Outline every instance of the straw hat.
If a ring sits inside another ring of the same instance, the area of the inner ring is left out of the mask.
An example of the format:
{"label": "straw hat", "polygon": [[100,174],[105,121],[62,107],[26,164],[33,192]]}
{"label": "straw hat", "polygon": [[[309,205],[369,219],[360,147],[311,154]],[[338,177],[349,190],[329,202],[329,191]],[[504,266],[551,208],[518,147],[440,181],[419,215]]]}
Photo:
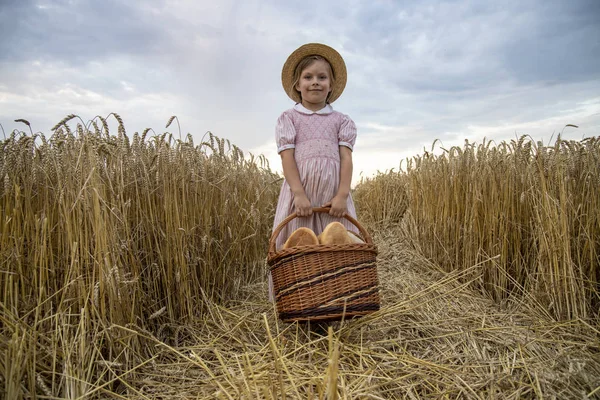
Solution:
{"label": "straw hat", "polygon": [[332,93],[327,101],[332,104],[341,94],[345,87],[347,79],[347,74],[345,62],[339,53],[334,49],[326,45],[317,43],[310,43],[302,46],[295,50],[287,59],[282,70],[282,85],[289,97],[297,103],[301,103],[301,96],[292,86],[294,82],[294,73],[297,66],[301,60],[308,56],[314,55],[318,55],[326,59],[331,66],[335,81],[332,87]]}

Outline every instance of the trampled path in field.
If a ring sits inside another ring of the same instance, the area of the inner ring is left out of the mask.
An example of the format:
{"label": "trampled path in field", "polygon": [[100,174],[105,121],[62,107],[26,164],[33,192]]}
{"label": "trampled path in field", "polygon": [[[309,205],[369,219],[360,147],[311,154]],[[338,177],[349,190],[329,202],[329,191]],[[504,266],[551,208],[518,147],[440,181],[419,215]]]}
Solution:
{"label": "trampled path in field", "polygon": [[444,273],[407,245],[392,230],[374,237],[380,249],[378,260],[382,299],[382,310],[365,318],[333,324],[329,332],[310,332],[303,326],[278,322],[272,305],[266,301],[266,284],[262,281],[244,287],[238,300],[225,306],[212,305],[206,317],[189,326],[164,326],[155,337],[145,332],[148,345],[156,347],[155,357],[122,378],[129,398],[202,398],[233,399],[332,398],[351,399],[498,398],[505,399],[540,398],[577,399],[600,396],[600,344],[598,327],[581,320],[556,322],[533,304],[513,301],[497,304],[471,288],[470,282],[477,279],[475,269],[456,274]]}

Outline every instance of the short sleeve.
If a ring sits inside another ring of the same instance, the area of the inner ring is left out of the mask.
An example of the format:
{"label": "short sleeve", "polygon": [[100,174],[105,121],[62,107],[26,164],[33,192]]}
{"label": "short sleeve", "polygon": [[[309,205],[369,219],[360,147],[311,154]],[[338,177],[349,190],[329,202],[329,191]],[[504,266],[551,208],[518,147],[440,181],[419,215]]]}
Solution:
{"label": "short sleeve", "polygon": [[279,118],[276,125],[276,136],[277,152],[279,153],[285,150],[295,148],[296,131],[290,116],[284,112]]}
{"label": "short sleeve", "polygon": [[339,146],[345,146],[353,150],[357,134],[356,126],[354,122],[351,118],[346,115],[343,115],[341,124],[338,136]]}

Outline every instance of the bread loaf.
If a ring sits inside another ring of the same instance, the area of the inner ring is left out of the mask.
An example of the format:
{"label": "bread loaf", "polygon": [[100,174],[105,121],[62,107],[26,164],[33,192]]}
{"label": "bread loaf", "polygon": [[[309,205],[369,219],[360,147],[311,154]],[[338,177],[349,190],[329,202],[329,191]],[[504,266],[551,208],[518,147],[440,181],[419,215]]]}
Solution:
{"label": "bread loaf", "polygon": [[339,222],[333,222],[328,224],[322,233],[318,237],[320,244],[345,244],[352,243],[350,238],[344,225]]}
{"label": "bread loaf", "polygon": [[285,249],[298,246],[313,245],[319,244],[318,238],[312,230],[308,228],[304,227],[300,227],[292,233],[284,244],[283,248]]}
{"label": "bread loaf", "polygon": [[348,230],[348,235],[350,238],[352,243],[365,243],[363,239],[356,233],[352,231]]}

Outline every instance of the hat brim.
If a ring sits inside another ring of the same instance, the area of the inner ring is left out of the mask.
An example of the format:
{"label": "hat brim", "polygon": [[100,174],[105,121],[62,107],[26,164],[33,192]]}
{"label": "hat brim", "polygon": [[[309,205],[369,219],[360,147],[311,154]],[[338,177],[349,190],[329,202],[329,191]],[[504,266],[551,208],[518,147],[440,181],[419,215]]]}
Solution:
{"label": "hat brim", "polygon": [[342,93],[345,87],[347,79],[347,72],[345,62],[339,53],[334,49],[326,45],[318,43],[310,43],[302,46],[295,50],[287,59],[283,66],[281,79],[283,87],[288,96],[297,103],[301,103],[301,94],[297,92],[293,86],[294,82],[294,73],[297,66],[301,60],[308,56],[315,55],[319,55],[328,61],[331,66],[334,77],[334,84],[332,88],[332,93],[326,102],[330,103],[334,102]]}

